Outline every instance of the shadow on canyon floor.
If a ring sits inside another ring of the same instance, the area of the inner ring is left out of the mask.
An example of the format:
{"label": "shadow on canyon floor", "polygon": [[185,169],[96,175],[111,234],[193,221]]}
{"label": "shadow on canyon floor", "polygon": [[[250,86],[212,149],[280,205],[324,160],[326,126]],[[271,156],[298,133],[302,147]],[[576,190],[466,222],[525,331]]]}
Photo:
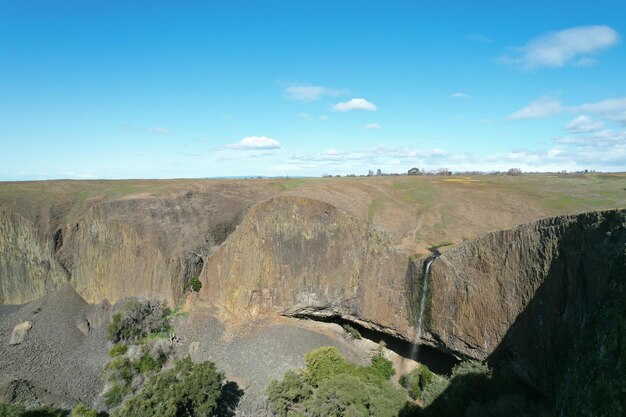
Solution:
{"label": "shadow on canyon floor", "polygon": [[397,338],[385,333],[370,329],[352,321],[336,316],[322,318],[320,317],[300,316],[300,318],[329,323],[337,324],[341,326],[348,325],[357,330],[363,338],[370,340],[376,343],[382,343],[389,349],[405,359],[415,360],[425,365],[434,372],[441,374],[449,374],[453,367],[460,361],[454,356],[427,345],[420,345],[416,358],[411,357],[414,350],[414,345],[410,342]]}

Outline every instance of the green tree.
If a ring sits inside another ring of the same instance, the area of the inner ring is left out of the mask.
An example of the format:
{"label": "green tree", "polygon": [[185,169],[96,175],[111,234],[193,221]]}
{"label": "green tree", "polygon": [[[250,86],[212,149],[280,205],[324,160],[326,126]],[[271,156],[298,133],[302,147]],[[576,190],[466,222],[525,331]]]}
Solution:
{"label": "green tree", "polygon": [[314,387],[318,386],[320,382],[338,374],[343,373],[350,372],[354,367],[342,357],[335,347],[323,347],[310,352],[305,355],[306,368],[304,372],[304,379]]}
{"label": "green tree", "polygon": [[304,381],[301,374],[292,370],[288,370],[281,381],[275,380],[271,382],[267,390],[268,397],[272,400],[269,403],[270,411],[279,417],[290,417],[304,412],[305,403],[312,395],[312,387]]}
{"label": "green tree", "polygon": [[99,415],[97,411],[89,408],[83,405],[84,404],[79,404],[72,410],[71,415],[71,417],[99,417]]}
{"label": "green tree", "polygon": [[203,362],[195,364],[191,361],[190,356],[176,362],[173,368],[152,376],[141,391],[135,396],[128,399],[121,408],[114,413],[113,417],[176,417],[183,416],[196,417],[213,415],[217,409],[224,379],[224,375],[218,371],[212,362]]}

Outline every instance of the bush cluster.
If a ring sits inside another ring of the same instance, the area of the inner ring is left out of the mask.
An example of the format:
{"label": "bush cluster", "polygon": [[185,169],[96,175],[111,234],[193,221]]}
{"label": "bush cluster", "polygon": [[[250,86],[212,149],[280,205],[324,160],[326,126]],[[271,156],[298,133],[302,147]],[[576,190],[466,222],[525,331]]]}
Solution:
{"label": "bush cluster", "polygon": [[134,341],[154,333],[165,332],[171,329],[168,317],[170,311],[167,307],[164,302],[150,300],[144,301],[132,300],[125,304],[123,310],[114,314],[108,328],[109,339],[115,343],[122,341]]}
{"label": "bush cluster", "polygon": [[357,329],[352,326],[348,324],[343,324],[342,327],[353,339],[357,339],[358,340],[362,339],[362,337],[360,333]]}
{"label": "bush cluster", "polygon": [[517,383],[508,375],[501,373],[494,373],[486,364],[476,361],[464,361],[454,367],[449,379],[433,373],[425,366],[421,365],[400,379],[401,384],[406,387],[411,397],[420,401],[424,405],[422,410],[415,408],[404,415],[443,417],[529,417],[533,416],[544,417],[552,415],[551,410],[541,403],[535,401],[529,397],[523,387]]}
{"label": "bush cluster", "polygon": [[140,345],[132,345],[129,347],[122,343],[115,344],[108,354],[114,358],[107,364],[105,374],[106,378],[109,383],[109,387],[104,395],[106,405],[110,407],[114,407],[120,404],[125,396],[133,392],[133,382],[138,378],[158,372],[163,368],[171,352],[171,347],[167,341],[163,340],[150,341]]}
{"label": "bush cluster", "polygon": [[187,416],[194,417],[220,415],[225,415],[220,409],[220,401],[223,388],[224,376],[211,361],[194,364],[189,357],[176,362],[173,368],[151,376],[141,391],[136,395],[130,398],[118,409],[111,415],[115,417],[170,417]]}
{"label": "bush cluster", "polygon": [[199,277],[195,276],[197,277],[193,277],[189,280],[189,284],[191,288],[194,292],[199,292],[202,287],[202,283],[199,279]]}
{"label": "bush cluster", "polygon": [[281,380],[272,381],[267,391],[270,410],[278,417],[366,416],[387,417],[397,416],[406,403],[408,397],[401,391],[394,387],[390,379],[395,372],[390,361],[386,360],[381,354],[374,356],[370,366],[356,366],[346,361],[334,347],[324,347],[308,353],[305,357],[306,366],[304,369],[288,371]]}

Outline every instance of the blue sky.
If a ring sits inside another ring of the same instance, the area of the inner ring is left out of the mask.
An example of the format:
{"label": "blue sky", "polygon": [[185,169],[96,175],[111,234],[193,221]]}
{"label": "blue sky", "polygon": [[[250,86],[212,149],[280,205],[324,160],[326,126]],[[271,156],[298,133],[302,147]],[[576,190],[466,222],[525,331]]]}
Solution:
{"label": "blue sky", "polygon": [[414,166],[424,169],[501,170],[516,166],[528,171],[588,169],[626,171],[626,2],[512,2],[230,1],[226,2],[0,1],[0,13],[0,180],[67,178],[163,178],[262,175],[267,176],[365,173],[369,169],[400,173]]}

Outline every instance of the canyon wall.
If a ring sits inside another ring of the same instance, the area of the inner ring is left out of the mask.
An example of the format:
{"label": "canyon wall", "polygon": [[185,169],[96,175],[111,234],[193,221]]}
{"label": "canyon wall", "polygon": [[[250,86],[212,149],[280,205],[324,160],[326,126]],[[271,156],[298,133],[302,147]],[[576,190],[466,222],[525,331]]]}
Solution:
{"label": "canyon wall", "polygon": [[[543,392],[553,396],[566,370],[570,354],[586,323],[599,307],[613,299],[626,297],[622,290],[626,279],[626,210],[614,210],[551,218],[503,231],[491,233],[445,253],[433,263],[431,275],[432,283],[427,309],[425,338],[454,352],[503,364]],[[617,323],[607,322],[603,326],[609,329]]]}
{"label": "canyon wall", "polygon": [[[139,195],[91,204],[73,220],[45,230],[37,226],[37,220],[5,210],[0,213],[0,304],[20,304],[54,291],[69,281],[79,294],[92,304],[107,298],[111,303],[128,296],[157,297],[175,305],[185,294],[188,279],[199,275],[203,285],[200,293],[189,297],[190,304],[212,308],[220,318],[242,322],[260,315],[275,314],[310,317],[338,316],[409,341],[414,339],[426,258],[413,258],[393,247],[388,233],[372,224],[320,200],[284,195],[257,203],[272,193],[255,190],[244,193],[229,187],[204,193],[185,192],[166,198]],[[546,219],[502,231],[490,233],[446,251],[432,264],[429,291],[427,295],[422,342],[460,356],[500,362],[551,397],[567,370],[568,358],[587,322],[602,322],[593,311],[606,300],[623,299],[626,273],[626,210],[614,210]],[[71,218],[64,212],[53,218]]]}
{"label": "canyon wall", "polygon": [[0,211],[0,304],[21,304],[58,289],[69,280],[69,274],[59,264],[54,257],[54,252],[51,241],[46,240],[44,236],[31,221],[17,214],[4,211]]}
{"label": "canyon wall", "polygon": [[[140,195],[108,201],[92,201],[85,210],[72,221],[55,227],[49,222],[44,223],[48,231],[29,218],[6,211],[0,217],[0,304],[22,304],[57,289],[59,285],[68,281],[87,302],[96,303],[106,299],[112,303],[129,296],[137,296],[163,299],[172,306],[181,301],[188,286],[188,280],[199,275],[208,256],[236,228],[248,207],[262,197],[262,193],[240,193],[228,187],[204,193],[186,192],[174,197],[162,198]],[[65,212],[55,217],[66,218],[70,216]],[[34,217],[39,220],[41,210],[37,210]],[[55,206],[48,211],[60,211]]]}
{"label": "canyon wall", "polygon": [[199,297],[201,302],[217,308],[223,317],[245,320],[263,313],[278,313],[296,316],[340,316],[398,336],[412,332],[406,319],[405,284],[408,260],[406,255],[392,248],[385,233],[329,204],[307,198],[282,196],[254,205],[237,229],[209,259],[200,277],[203,284]]}

